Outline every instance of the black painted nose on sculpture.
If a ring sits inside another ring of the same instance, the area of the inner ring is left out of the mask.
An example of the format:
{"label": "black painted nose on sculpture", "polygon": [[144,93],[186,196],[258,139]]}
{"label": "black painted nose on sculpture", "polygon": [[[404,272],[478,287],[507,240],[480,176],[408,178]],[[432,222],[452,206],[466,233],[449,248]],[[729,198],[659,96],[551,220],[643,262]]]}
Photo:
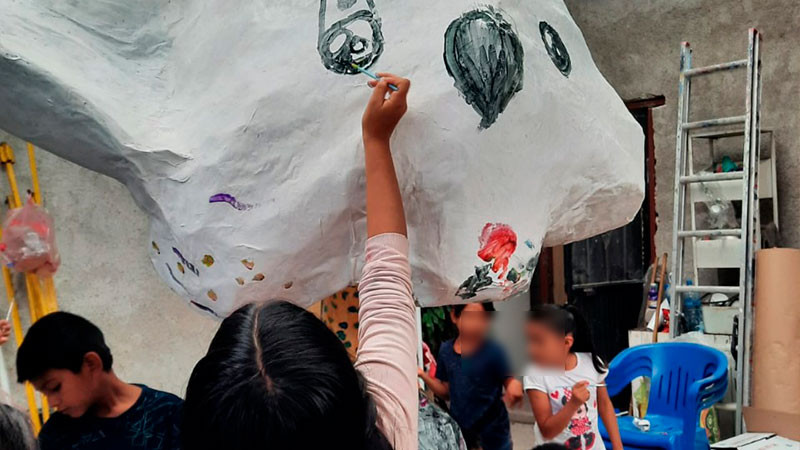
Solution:
{"label": "black painted nose on sculpture", "polygon": [[488,128],[495,122],[514,96],[523,86],[523,69],[524,51],[517,35],[510,22],[505,19],[500,11],[490,6],[467,12],[452,22],[446,31],[444,57],[447,72],[455,79],[455,87],[459,90],[466,100],[481,116],[480,128]]}

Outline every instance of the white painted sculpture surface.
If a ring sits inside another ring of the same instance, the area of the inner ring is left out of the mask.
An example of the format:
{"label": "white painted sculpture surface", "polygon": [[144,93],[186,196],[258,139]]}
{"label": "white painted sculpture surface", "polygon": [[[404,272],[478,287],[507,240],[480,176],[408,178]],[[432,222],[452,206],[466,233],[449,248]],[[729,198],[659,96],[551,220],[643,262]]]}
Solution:
{"label": "white painted sculpture surface", "polygon": [[394,135],[393,150],[407,212],[415,293],[423,306],[503,298],[527,288],[541,247],[582,239],[625,224],[636,214],[643,197],[643,136],[640,128],[595,66],[581,33],[561,0],[498,0],[479,5],[468,0],[267,0],[239,2],[224,0],[74,0],[0,0],[0,127],[72,161],[122,181],[152,220],[152,263],[164,281],[198,308],[222,317],[250,299],[284,298],[306,306],[357,280],[364,257],[365,229],[363,156],[359,120],[370,91],[350,63],[407,76],[413,81],[409,112]]}

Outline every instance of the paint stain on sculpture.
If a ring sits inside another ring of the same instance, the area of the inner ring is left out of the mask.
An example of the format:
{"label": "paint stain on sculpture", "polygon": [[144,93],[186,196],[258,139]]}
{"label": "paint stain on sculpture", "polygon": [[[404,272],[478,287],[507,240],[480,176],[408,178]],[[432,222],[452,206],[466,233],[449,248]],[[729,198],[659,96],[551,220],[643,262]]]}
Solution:
{"label": "paint stain on sculpture", "polygon": [[337,0],[337,6],[340,11],[345,11],[348,9],[353,7],[357,1],[358,0]]}
{"label": "paint stain on sculpture", "polygon": [[[538,252],[526,260],[524,256],[517,254],[517,235],[509,225],[501,223],[487,223],[483,228],[479,237],[479,248],[476,255],[487,264],[475,266],[474,274],[470,275],[457,289],[456,295],[465,300],[474,298],[482,291],[490,289],[504,293],[506,297],[522,291],[526,287],[534,272],[538,261]],[[530,254],[536,251],[533,244],[530,240],[524,240],[523,254]]]}
{"label": "paint stain on sculpture", "polygon": [[[184,256],[177,248],[173,247],[172,249],[175,255],[179,258],[182,265],[186,267],[186,268],[197,276],[199,276],[199,270],[191,262],[187,260]],[[183,270],[180,271],[183,273]]]}
{"label": "paint stain on sculpture", "polygon": [[212,195],[209,199],[209,203],[226,203],[236,209],[240,211],[246,211],[252,209],[254,205],[249,204],[238,201],[235,197],[229,194],[223,193],[217,193],[219,194]]}
{"label": "paint stain on sculpture", "polygon": [[543,21],[539,23],[540,33],[546,49],[553,63],[564,76],[568,77],[571,71],[571,60],[567,50],[557,31],[550,25]]}
{"label": "paint stain on sculpture", "polygon": [[199,303],[191,299],[190,304],[204,312],[208,313],[218,318],[223,318],[217,314],[213,309],[209,307]]}
{"label": "paint stain on sculpture", "polygon": [[487,223],[483,229],[479,240],[481,247],[477,254],[483,261],[492,262],[492,272],[500,272],[500,278],[504,277],[508,269],[509,260],[516,250],[517,242],[517,235],[508,225],[497,223]]}
{"label": "paint stain on sculpture", "polygon": [[463,299],[469,299],[475,297],[479,291],[492,285],[494,280],[488,275],[492,264],[487,264],[483,266],[475,266],[475,274],[467,278],[459,287],[456,294]]}
{"label": "paint stain on sculpture", "polygon": [[[343,13],[353,10],[342,18],[337,18],[339,14],[328,9],[327,5],[330,0],[320,0],[318,44],[317,48],[325,68],[333,72],[341,74],[355,74],[359,72],[351,66],[355,63],[364,68],[368,68],[374,64],[383,52],[384,40],[381,28],[381,21],[375,7],[374,0],[337,0],[337,9]],[[358,2],[363,2],[364,6],[358,9],[354,8]],[[328,21],[332,21],[331,25],[327,26]]]}
{"label": "paint stain on sculpture", "polygon": [[188,293],[189,292],[179,279],[176,277],[169,264],[165,264],[168,270],[170,276],[173,281],[184,290],[184,292]]}
{"label": "paint stain on sculpture", "polygon": [[504,110],[515,94],[523,89],[523,68],[524,50],[512,25],[505,18],[500,10],[490,6],[468,12],[452,22],[445,33],[444,59],[447,71],[455,81],[455,87],[459,90],[466,100],[482,117],[480,127],[484,129],[490,127]]}
{"label": "paint stain on sculpture", "polygon": [[207,254],[203,256],[202,263],[207,267],[211,267],[214,263],[215,261],[212,255],[209,255]]}

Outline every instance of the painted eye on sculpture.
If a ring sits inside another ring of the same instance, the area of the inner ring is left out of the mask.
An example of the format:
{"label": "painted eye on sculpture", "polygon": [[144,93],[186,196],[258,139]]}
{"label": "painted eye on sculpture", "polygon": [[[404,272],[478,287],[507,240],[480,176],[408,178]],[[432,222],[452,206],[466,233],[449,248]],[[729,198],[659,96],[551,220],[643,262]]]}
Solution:
{"label": "painted eye on sculpture", "polygon": [[552,26],[542,20],[539,24],[540,34],[548,54],[556,67],[567,78],[571,71],[571,60],[568,52],[557,31]]}
{"label": "painted eye on sculpture", "polygon": [[[338,0],[336,10],[329,10],[327,5],[330,0],[320,0],[319,21],[318,50],[324,66],[330,71],[341,74],[355,74],[359,72],[352,67],[353,62],[365,68],[371,67],[383,52],[383,37],[379,18],[375,9],[374,1],[370,0]],[[359,8],[355,7],[359,1],[365,3]],[[340,18],[343,13],[347,14]]]}

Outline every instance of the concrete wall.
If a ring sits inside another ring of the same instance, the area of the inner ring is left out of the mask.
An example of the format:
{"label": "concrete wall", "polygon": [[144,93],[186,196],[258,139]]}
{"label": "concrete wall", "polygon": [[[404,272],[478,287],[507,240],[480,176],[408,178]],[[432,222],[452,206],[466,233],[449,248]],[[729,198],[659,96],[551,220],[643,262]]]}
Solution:
{"label": "concrete wall", "polygon": [[[63,264],[55,278],[61,309],[85,316],[103,330],[115,359],[115,370],[126,381],[144,383],[182,396],[192,368],[205,351],[216,328],[216,322],[192,310],[157,277],[148,258],[147,220],[134,203],[126,188],[116,181],[83,168],[40,150],[37,154],[40,180],[46,207],[56,220],[57,241]],[[0,131],[0,142],[7,141],[15,149],[20,190],[24,191],[30,187],[28,164],[24,143]],[[22,400],[22,391],[14,382],[16,375],[14,367],[15,343],[12,339],[3,349],[16,400]],[[4,197],[10,192],[3,173],[0,191]],[[29,317],[24,295],[20,306],[23,317]],[[4,318],[8,306],[3,294],[0,310]],[[18,284],[17,292],[24,293],[24,284]]]}
{"label": "concrete wall", "polygon": [[[694,50],[693,61],[695,67],[746,58],[747,28],[755,27],[764,34],[762,53],[763,72],[762,127],[775,130],[777,157],[781,232],[784,246],[800,247],[800,177],[798,101],[800,97],[800,52],[796,49],[800,38],[800,2],[793,0],[686,0],[678,1],[566,0],[568,7],[582,31],[600,70],[623,98],[631,99],[651,94],[665,94],[666,105],[654,111],[658,225],[657,252],[671,251],[671,243],[679,55],[680,41],[688,41]],[[732,74],[716,75],[692,84],[693,120],[744,114],[744,70]]]}

